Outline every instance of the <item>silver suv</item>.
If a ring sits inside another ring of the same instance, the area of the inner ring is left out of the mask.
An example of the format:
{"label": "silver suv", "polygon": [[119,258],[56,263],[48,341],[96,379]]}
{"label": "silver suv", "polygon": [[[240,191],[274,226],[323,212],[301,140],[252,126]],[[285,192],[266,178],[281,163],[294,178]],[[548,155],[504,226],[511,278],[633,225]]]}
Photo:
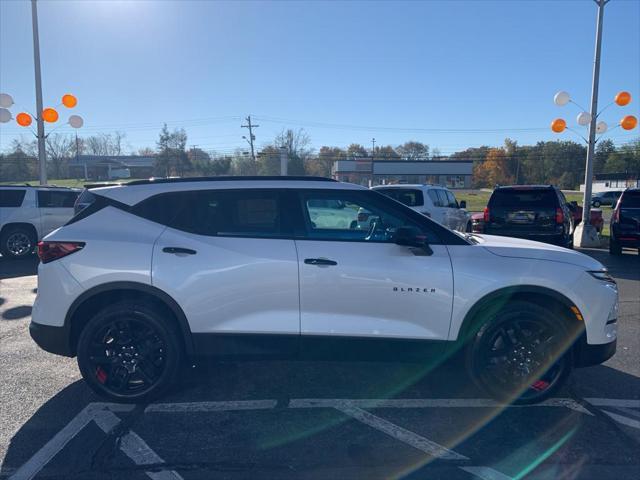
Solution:
{"label": "silver suv", "polygon": [[427,216],[452,230],[463,232],[471,232],[471,216],[466,210],[466,202],[458,202],[452,192],[445,187],[425,184],[403,184],[399,185],[388,185],[372,187],[376,191],[392,198]]}
{"label": "silver suv", "polygon": [[74,203],[81,190],[68,188],[47,186],[35,187],[26,185],[22,186],[0,186],[0,252],[4,258],[24,258],[33,252],[38,241],[45,236],[61,226],[71,219],[74,213]]}

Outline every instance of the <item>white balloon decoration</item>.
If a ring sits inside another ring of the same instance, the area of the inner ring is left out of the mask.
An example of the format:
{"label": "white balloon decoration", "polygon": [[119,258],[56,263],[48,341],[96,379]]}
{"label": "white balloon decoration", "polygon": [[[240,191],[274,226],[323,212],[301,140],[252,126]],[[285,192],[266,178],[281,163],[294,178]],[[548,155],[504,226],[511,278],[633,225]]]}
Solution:
{"label": "white balloon decoration", "polygon": [[0,108],[0,123],[5,123],[9,122],[12,118],[12,114],[11,113],[8,109],[4,108]]}
{"label": "white balloon decoration", "polygon": [[598,122],[596,126],[596,133],[601,134],[606,132],[608,128],[607,124],[603,121],[599,122]]}
{"label": "white balloon decoration", "polygon": [[563,106],[569,103],[571,99],[569,93],[565,91],[561,91],[557,93],[556,93],[554,97],[554,103],[559,106]]}
{"label": "white balloon decoration", "polygon": [[580,126],[584,126],[588,125],[591,121],[591,115],[587,112],[582,112],[578,114],[577,118],[577,122]]}
{"label": "white balloon decoration", "polygon": [[0,93],[0,107],[3,108],[7,108],[11,107],[14,103],[13,98],[8,94],[4,93]]}
{"label": "white balloon decoration", "polygon": [[71,115],[68,122],[70,126],[77,129],[77,128],[81,128],[83,125],[83,118],[77,115]]}

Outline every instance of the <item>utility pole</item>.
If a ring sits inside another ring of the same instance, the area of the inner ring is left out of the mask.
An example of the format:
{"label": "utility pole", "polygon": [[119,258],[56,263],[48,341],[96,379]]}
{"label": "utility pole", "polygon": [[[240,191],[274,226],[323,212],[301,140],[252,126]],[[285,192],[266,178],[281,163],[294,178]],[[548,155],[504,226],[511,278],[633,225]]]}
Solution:
{"label": "utility pole", "polygon": [[253,135],[253,128],[257,128],[260,126],[251,123],[251,117],[250,115],[246,117],[247,125],[241,125],[241,128],[248,128],[249,132],[249,138],[243,137],[244,138],[249,142],[251,150],[251,156],[255,164],[256,159],[254,149],[254,145],[255,135]]}
{"label": "utility pole", "polygon": [[591,247],[600,245],[600,241],[596,229],[590,223],[591,196],[592,192],[593,169],[597,115],[597,108],[599,81],[602,35],[604,7],[610,0],[594,0],[598,6],[597,25],[592,86],[591,105],[591,120],[589,128],[588,148],[587,155],[585,173],[585,188],[583,202],[582,220],[574,232],[574,245],[580,247]]}
{"label": "utility pole", "polygon": [[194,163],[197,163],[197,150],[198,145],[192,145],[191,148],[192,151],[194,156]]}
{"label": "utility pole", "polygon": [[372,161],[374,160],[375,152],[375,142],[376,142],[375,138],[372,138]]}
{"label": "utility pole", "polygon": [[33,39],[34,57],[36,100],[36,110],[37,136],[39,167],[39,177],[40,185],[46,185],[47,181],[46,158],[44,124],[42,116],[43,106],[42,91],[41,74],[40,55],[37,10],[37,0],[31,0],[32,14],[32,23]]}

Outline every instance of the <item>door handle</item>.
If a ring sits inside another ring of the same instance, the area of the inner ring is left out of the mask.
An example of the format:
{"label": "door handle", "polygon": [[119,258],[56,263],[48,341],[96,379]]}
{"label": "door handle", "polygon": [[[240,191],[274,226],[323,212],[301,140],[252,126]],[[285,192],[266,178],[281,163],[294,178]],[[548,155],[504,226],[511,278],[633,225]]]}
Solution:
{"label": "door handle", "polygon": [[309,258],[304,260],[304,263],[309,265],[326,266],[333,266],[337,265],[337,262],[335,261],[323,258]]}
{"label": "door handle", "polygon": [[198,252],[197,251],[191,249],[179,247],[164,247],[162,251],[166,253],[177,254],[181,254],[194,255]]}

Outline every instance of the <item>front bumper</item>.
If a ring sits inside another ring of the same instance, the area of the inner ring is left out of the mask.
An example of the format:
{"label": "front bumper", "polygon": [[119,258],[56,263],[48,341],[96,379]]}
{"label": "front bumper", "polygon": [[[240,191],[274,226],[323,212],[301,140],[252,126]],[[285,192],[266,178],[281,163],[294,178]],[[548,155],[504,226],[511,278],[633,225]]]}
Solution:
{"label": "front bumper", "polygon": [[75,355],[70,346],[70,337],[68,329],[64,326],[61,327],[39,324],[32,321],[29,327],[29,331],[32,338],[40,348],[48,352],[64,356],[71,357]]}
{"label": "front bumper", "polygon": [[586,367],[596,365],[603,363],[609,359],[615,354],[617,347],[617,339],[608,343],[592,345],[587,343],[585,334],[574,344],[574,367]]}

